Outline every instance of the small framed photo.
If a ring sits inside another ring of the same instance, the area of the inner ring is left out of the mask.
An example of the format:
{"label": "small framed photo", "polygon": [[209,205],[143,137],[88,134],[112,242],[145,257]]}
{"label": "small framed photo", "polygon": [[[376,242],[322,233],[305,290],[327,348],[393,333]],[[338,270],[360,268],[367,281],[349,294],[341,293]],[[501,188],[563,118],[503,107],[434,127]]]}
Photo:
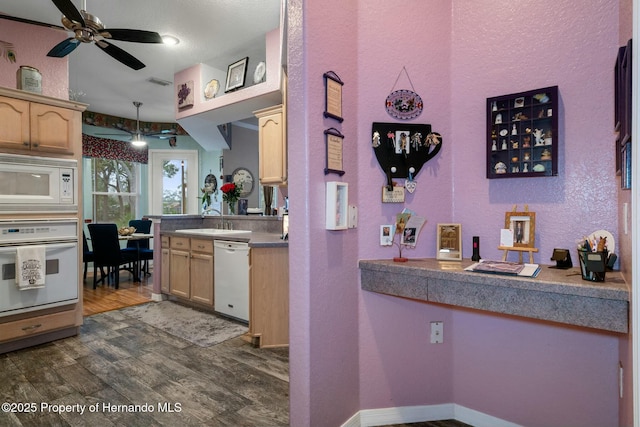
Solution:
{"label": "small framed photo", "polygon": [[238,89],[244,87],[246,78],[248,59],[250,58],[246,57],[228,66],[227,78],[226,81],[225,92],[230,92]]}
{"label": "small framed photo", "polygon": [[417,232],[417,228],[415,227],[408,227],[408,226],[403,229],[401,239],[401,244],[409,246],[414,247],[416,246]]}
{"label": "small framed photo", "polygon": [[462,260],[462,239],[461,224],[455,224],[450,223],[446,224],[437,224],[437,259],[444,260]]}
{"label": "small framed photo", "polygon": [[193,90],[194,88],[194,84],[193,80],[191,80],[177,85],[177,90],[176,94],[177,102],[177,106],[179,110],[193,106],[194,102],[194,94]]}
{"label": "small framed photo", "polygon": [[513,247],[535,248],[535,212],[507,212],[505,216],[505,229],[511,229],[513,236]]}
{"label": "small framed photo", "polygon": [[390,246],[393,244],[393,240],[395,232],[395,224],[380,225],[380,246]]}

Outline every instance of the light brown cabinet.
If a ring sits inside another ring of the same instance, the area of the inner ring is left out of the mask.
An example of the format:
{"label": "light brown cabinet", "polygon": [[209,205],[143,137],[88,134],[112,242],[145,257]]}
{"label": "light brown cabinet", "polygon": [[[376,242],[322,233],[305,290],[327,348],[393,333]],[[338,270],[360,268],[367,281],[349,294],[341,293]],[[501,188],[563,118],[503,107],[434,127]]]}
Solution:
{"label": "light brown cabinet", "polygon": [[[74,147],[81,147],[82,109],[78,109],[75,104],[60,100],[52,101],[48,98],[31,94],[18,98],[11,96],[1,96],[8,89],[3,89],[0,93],[0,148],[12,152],[18,152],[32,154],[74,154]],[[40,99],[44,102],[36,102]],[[51,105],[53,103],[61,105]]]}
{"label": "light brown cabinet", "polygon": [[260,183],[264,185],[286,185],[288,172],[287,159],[286,114],[283,104],[254,112],[259,122],[259,173]]}
{"label": "light brown cabinet", "polygon": [[289,342],[289,260],[287,247],[254,248],[250,252],[250,301],[249,336],[252,340],[253,344],[262,348],[267,347],[279,347],[288,346]]}
{"label": "light brown cabinet", "polygon": [[210,240],[173,236],[170,238],[169,265],[169,294],[213,307],[214,282],[213,265],[214,260],[213,253],[213,241]]}
{"label": "light brown cabinet", "polygon": [[161,292],[168,294],[170,291],[170,237],[163,235],[161,237]]}

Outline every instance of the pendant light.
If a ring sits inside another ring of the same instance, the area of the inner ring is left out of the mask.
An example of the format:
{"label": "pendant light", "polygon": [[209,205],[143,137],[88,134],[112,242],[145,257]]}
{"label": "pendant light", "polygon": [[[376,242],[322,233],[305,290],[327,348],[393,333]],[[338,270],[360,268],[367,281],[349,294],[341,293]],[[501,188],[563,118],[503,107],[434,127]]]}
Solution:
{"label": "pendant light", "polygon": [[140,132],[139,115],[139,109],[142,104],[142,102],[135,101],[133,103],[136,108],[137,112],[136,127],[136,133],[133,138],[131,142],[132,145],[136,147],[141,147],[147,145],[146,141],[142,138],[142,136]]}

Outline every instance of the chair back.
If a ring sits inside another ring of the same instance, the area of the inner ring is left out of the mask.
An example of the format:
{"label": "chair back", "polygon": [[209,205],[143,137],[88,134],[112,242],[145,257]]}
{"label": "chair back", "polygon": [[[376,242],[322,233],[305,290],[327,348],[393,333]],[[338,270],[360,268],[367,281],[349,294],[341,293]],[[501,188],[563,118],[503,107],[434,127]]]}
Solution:
{"label": "chair back", "polygon": [[92,262],[93,260],[93,253],[89,248],[86,236],[83,230],[82,234],[83,240],[83,262]]}
{"label": "chair back", "polygon": [[[129,220],[129,226],[135,228],[137,233],[150,234],[151,230],[152,220],[141,220]],[[149,239],[144,239],[136,242],[131,240],[127,242],[127,248],[145,249],[149,249]]]}
{"label": "chair back", "polygon": [[92,242],[94,258],[94,262],[98,265],[111,266],[116,266],[120,264],[121,260],[121,250],[118,237],[118,229],[116,224],[88,224],[88,228]]}

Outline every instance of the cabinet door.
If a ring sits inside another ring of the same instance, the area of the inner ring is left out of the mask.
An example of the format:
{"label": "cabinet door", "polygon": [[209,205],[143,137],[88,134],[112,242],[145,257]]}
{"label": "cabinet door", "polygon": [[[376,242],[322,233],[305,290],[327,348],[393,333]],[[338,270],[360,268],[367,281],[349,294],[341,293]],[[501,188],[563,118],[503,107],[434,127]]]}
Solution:
{"label": "cabinet door", "polygon": [[190,264],[191,273],[190,277],[191,281],[191,300],[208,305],[213,306],[214,302],[214,258],[211,254],[191,253],[191,266]]}
{"label": "cabinet door", "polygon": [[172,249],[170,252],[170,293],[174,295],[186,298],[190,298],[190,254],[186,251],[176,250]]}
{"label": "cabinet door", "polygon": [[29,134],[29,102],[12,98],[0,97],[0,147],[5,148],[28,149],[30,137]]}
{"label": "cabinet door", "polygon": [[259,168],[260,182],[267,185],[282,184],[286,183],[287,177],[287,154],[284,119],[282,108],[276,108],[273,112],[259,117]]}
{"label": "cabinet door", "polygon": [[161,249],[161,292],[166,293],[170,293],[170,249],[166,248]]}
{"label": "cabinet door", "polygon": [[31,148],[38,151],[68,154],[73,154],[74,143],[81,134],[81,112],[70,110],[64,108],[35,103],[31,103],[30,124]]}

